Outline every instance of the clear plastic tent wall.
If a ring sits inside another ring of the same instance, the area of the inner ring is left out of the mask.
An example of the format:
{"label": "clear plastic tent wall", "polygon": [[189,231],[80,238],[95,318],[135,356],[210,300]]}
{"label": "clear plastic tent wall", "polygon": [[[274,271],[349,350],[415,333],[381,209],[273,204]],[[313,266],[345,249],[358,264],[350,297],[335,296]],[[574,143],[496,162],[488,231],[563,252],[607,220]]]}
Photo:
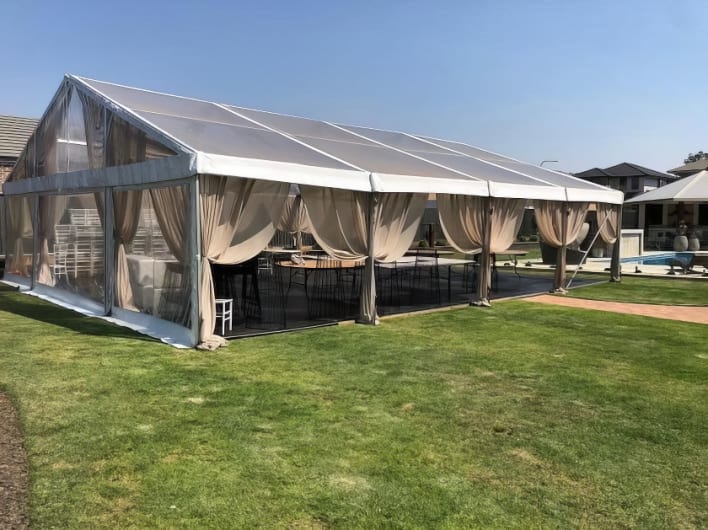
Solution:
{"label": "clear plastic tent wall", "polygon": [[149,317],[174,326],[158,331],[174,342],[194,343],[198,327],[200,282],[205,264],[200,262],[199,176],[207,175],[349,190],[354,192],[444,194],[568,202],[622,203],[621,193],[562,174],[459,143],[408,134],[362,128],[276,114],[153,92],[68,75],[52,100],[5,187],[5,245],[11,267],[7,275],[37,290],[66,295],[73,305],[86,301],[95,312],[112,313],[128,321]]}
{"label": "clear plastic tent wall", "polygon": [[186,258],[193,218],[183,209],[169,213],[169,204],[163,207],[163,222],[168,223],[181,215],[186,230],[170,242],[183,253],[183,260],[178,260],[163,236],[151,199],[166,189],[179,189],[186,198],[188,182],[176,182],[168,167],[158,179],[140,178],[158,173],[161,168],[127,172],[128,187],[122,186],[121,171],[176,157],[177,152],[134,122],[129,113],[115,112],[97,98],[80,90],[68,80],[61,86],[22,155],[9,182],[27,186],[27,193],[6,196],[5,225],[11,227],[4,240],[13,242],[13,251],[8,254],[6,278],[71,307],[93,315],[111,313],[128,322],[138,322],[141,330],[145,327],[144,318],[153,319],[156,333],[177,344],[193,344],[191,323],[192,263]]}

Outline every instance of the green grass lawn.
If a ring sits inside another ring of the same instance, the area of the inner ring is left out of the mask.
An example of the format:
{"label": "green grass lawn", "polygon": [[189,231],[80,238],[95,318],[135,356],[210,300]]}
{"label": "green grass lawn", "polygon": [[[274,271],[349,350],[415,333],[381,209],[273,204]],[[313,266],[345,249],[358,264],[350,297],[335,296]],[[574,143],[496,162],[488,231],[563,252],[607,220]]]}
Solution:
{"label": "green grass lawn", "polygon": [[18,404],[31,468],[31,520],[34,527],[187,528],[382,528],[556,527],[633,528],[698,528],[707,525],[708,326],[508,301],[487,309],[474,308],[389,320],[377,327],[343,326],[236,341],[218,352],[176,350],[93,319],[86,319],[27,296],[0,290],[0,384]]}
{"label": "green grass lawn", "polygon": [[573,297],[611,301],[675,305],[691,305],[704,306],[708,305],[708,280],[691,280],[672,278],[640,278],[624,276],[620,284],[605,282],[581,287],[570,291],[568,295]]}

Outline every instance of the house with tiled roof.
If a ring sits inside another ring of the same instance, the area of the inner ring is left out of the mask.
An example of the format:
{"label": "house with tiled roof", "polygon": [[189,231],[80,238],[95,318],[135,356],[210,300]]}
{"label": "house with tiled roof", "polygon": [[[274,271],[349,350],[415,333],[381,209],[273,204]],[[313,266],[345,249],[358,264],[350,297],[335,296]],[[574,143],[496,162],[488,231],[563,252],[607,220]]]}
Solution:
{"label": "house with tiled roof", "polygon": [[38,120],[36,119],[0,115],[0,272],[4,263],[4,257],[5,251],[3,247],[5,218],[4,213],[4,205],[2,201],[2,185],[10,174],[16,163],[29,138],[37,126]]}
{"label": "house with tiled roof", "polygon": [[678,178],[689,176],[704,170],[708,170],[708,158],[702,158],[691,162],[687,163],[681,166],[668,170],[668,173],[675,174]]}
{"label": "house with tiled roof", "polygon": [[677,179],[676,175],[658,171],[628,162],[624,162],[605,168],[594,168],[578,173],[573,176],[599,184],[623,191],[626,199],[662,186]]}
{"label": "house with tiled roof", "polygon": [[[626,229],[636,228],[645,230],[644,247],[648,249],[663,249],[670,248],[672,239],[678,225],[681,220],[703,235],[703,227],[708,227],[708,204],[633,204],[623,206],[622,227]],[[666,173],[628,162],[623,162],[606,168],[593,168],[574,174],[574,176],[599,184],[623,191],[627,199],[673,182],[690,173],[678,173],[679,167]],[[699,163],[705,163],[708,167],[708,160],[703,159],[682,167],[698,167]]]}
{"label": "house with tiled roof", "polygon": [[10,173],[33,131],[38,123],[37,119],[0,115],[0,184],[2,184]]}

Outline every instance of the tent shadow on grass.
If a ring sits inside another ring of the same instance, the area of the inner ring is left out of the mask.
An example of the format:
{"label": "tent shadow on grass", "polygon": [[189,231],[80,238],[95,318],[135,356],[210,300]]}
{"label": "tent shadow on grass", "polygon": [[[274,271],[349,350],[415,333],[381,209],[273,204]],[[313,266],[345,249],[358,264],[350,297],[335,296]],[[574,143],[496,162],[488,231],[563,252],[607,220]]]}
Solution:
{"label": "tent shadow on grass", "polygon": [[110,323],[95,317],[90,317],[65,308],[60,307],[34,297],[19,294],[16,290],[6,286],[0,286],[0,312],[6,312],[54,325],[63,327],[79,333],[115,338],[121,338],[159,343],[157,340],[127,328]]}

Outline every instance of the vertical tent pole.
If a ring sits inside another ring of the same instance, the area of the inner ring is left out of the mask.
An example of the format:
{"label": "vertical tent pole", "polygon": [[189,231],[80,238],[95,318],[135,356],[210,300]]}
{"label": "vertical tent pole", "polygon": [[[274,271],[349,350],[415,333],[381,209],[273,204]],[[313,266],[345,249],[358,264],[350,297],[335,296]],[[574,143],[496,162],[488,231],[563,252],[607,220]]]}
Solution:
{"label": "vertical tent pole", "polygon": [[374,220],[380,199],[379,194],[375,192],[370,192],[368,199],[367,224],[367,244],[368,254],[366,258],[361,285],[360,300],[359,323],[375,325],[379,323],[379,319],[377,314],[376,295],[375,266],[375,251],[374,247],[375,237],[375,227]]}
{"label": "vertical tent pole", "polygon": [[[35,195],[27,197],[28,202],[31,198],[32,215],[31,218],[32,220],[33,230],[32,234],[33,238],[31,261],[31,273],[30,288],[33,290],[36,284],[38,272],[38,262],[37,258],[40,252],[39,233],[39,215],[40,217],[39,205],[40,199],[39,194],[35,194]],[[21,197],[24,201],[25,197]]]}
{"label": "vertical tent pole", "polygon": [[492,279],[492,272],[493,266],[491,258],[491,216],[493,207],[491,197],[485,197],[483,204],[483,235],[482,248],[479,260],[480,272],[477,279],[476,292],[476,299],[473,303],[473,305],[486,307],[490,307],[489,295]]}
{"label": "vertical tent pole", "polygon": [[567,241],[568,219],[570,211],[567,203],[564,201],[561,222],[561,227],[562,243],[557,252],[556,268],[554,278],[553,292],[565,292],[563,286],[565,282],[566,272],[566,257]]}
{"label": "vertical tent pole", "polygon": [[188,231],[189,235],[189,243],[188,248],[191,256],[190,273],[191,295],[190,294],[191,306],[191,329],[194,345],[198,344],[200,339],[199,335],[200,325],[200,305],[199,303],[201,291],[200,283],[201,279],[201,248],[199,200],[199,175],[195,175],[188,185],[189,205],[189,217],[192,228]]}
{"label": "vertical tent pole", "polygon": [[104,311],[106,315],[110,315],[114,304],[115,288],[115,251],[117,242],[115,237],[114,224],[113,203],[112,188],[105,187],[103,200],[104,208]]}
{"label": "vertical tent pole", "polygon": [[621,282],[621,242],[622,220],[622,206],[619,204],[618,211],[618,219],[617,238],[613,246],[610,269],[610,282]]}

